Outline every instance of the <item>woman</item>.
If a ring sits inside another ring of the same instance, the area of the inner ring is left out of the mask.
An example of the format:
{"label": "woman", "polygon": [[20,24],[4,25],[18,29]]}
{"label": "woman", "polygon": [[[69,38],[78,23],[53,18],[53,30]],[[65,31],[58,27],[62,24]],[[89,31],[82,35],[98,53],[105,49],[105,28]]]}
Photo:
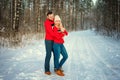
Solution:
{"label": "woman", "polygon": [[[63,36],[64,38],[64,36],[69,34],[68,33],[65,29],[66,28],[63,28],[60,17],[57,15],[56,15],[54,19],[54,23],[55,25],[53,29],[54,34],[55,34],[53,47],[54,53],[54,61],[55,67],[56,71],[55,69],[56,74],[60,76],[64,76],[64,74],[62,70],[61,69],[66,60],[67,60],[68,56],[67,52],[63,44],[64,42]],[[60,61],[59,63],[60,56],[60,52],[62,56],[63,57]]]}

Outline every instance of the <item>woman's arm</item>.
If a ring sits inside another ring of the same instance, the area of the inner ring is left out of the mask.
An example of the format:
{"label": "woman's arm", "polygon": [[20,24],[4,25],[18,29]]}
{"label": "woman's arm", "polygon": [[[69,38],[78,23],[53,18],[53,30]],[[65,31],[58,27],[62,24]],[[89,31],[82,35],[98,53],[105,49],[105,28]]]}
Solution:
{"label": "woman's arm", "polygon": [[68,35],[68,33],[64,27],[62,26],[60,26],[61,32],[66,35]]}
{"label": "woman's arm", "polygon": [[54,36],[54,37],[58,39],[62,37],[64,37],[65,33],[64,35],[61,31],[60,33],[56,27],[53,28]]}

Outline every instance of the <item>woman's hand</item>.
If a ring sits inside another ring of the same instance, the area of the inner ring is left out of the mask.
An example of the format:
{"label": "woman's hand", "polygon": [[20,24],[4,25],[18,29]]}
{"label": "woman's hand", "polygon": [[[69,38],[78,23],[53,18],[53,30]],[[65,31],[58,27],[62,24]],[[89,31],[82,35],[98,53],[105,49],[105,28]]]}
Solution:
{"label": "woman's hand", "polygon": [[61,30],[61,32],[64,32],[65,30],[66,29],[62,27]]}
{"label": "woman's hand", "polygon": [[60,24],[60,29],[62,33],[63,31],[64,33],[65,29],[62,24],[61,22]]}

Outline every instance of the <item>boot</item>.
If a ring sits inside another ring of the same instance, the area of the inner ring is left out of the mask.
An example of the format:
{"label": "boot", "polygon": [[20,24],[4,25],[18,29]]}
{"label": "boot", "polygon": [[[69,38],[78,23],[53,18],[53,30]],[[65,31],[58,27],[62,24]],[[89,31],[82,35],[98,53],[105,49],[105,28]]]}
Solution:
{"label": "boot", "polygon": [[60,76],[64,76],[64,73],[60,70],[56,70],[56,72],[55,73]]}
{"label": "boot", "polygon": [[50,73],[52,72],[48,71],[46,72],[45,73],[45,74],[50,75],[52,74]]}

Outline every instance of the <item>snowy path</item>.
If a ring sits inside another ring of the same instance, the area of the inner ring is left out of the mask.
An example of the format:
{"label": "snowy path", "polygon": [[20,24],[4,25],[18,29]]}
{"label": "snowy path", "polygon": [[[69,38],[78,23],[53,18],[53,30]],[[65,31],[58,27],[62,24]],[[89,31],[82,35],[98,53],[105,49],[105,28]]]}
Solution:
{"label": "snowy path", "polygon": [[36,41],[34,40],[24,47],[14,49],[8,48],[10,49],[2,48],[0,50],[0,80],[120,80],[120,42],[117,42],[113,40],[107,38],[107,39],[95,34],[94,32],[87,30],[88,31],[71,32],[68,37],[65,38],[65,45],[68,52],[69,57],[67,61],[63,67],[65,75],[64,77],[60,77],[55,74],[53,70],[53,56],[51,59],[51,69],[52,75],[48,76],[44,74],[44,62],[45,54],[44,41]]}

